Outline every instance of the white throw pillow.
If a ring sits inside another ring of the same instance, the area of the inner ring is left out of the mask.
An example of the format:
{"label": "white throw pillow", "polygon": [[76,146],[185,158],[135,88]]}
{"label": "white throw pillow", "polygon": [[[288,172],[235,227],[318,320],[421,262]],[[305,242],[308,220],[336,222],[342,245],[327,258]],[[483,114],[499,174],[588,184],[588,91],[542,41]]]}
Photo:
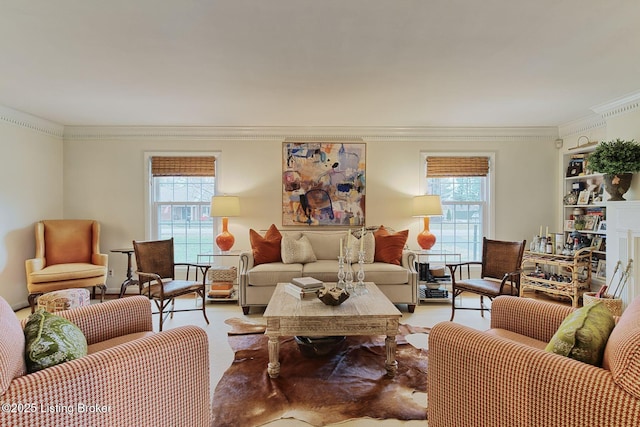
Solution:
{"label": "white throw pillow", "polygon": [[298,239],[284,234],[281,241],[281,252],[282,262],[285,264],[315,262],[317,259],[310,242],[304,234]]}
{"label": "white throw pillow", "polygon": [[360,239],[364,239],[362,245],[364,253],[364,263],[374,263],[375,247],[375,239],[372,232],[365,232],[364,236],[359,239],[359,238],[352,236],[350,245],[351,249],[351,259],[346,261],[353,263],[357,263],[359,257],[358,253],[360,250],[361,244]]}

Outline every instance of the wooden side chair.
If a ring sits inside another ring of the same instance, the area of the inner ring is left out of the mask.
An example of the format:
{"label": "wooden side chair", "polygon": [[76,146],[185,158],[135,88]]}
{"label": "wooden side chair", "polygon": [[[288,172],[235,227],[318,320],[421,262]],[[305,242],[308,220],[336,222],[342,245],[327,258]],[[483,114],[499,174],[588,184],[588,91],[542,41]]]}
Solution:
{"label": "wooden side chair", "polygon": [[[209,323],[206,313],[206,275],[209,265],[203,265],[187,263],[174,263],[174,247],[173,238],[165,240],[149,241],[133,241],[133,245],[136,259],[139,282],[142,289],[142,293],[155,302],[160,314],[159,331],[163,330],[163,323],[167,316],[173,317],[173,312],[194,311],[201,310],[207,324]],[[193,293],[202,298],[202,308],[175,310],[175,298],[184,295]],[[176,266],[186,266],[186,280],[176,278]],[[193,271],[196,280],[188,280]],[[198,282],[198,272],[202,272],[202,280]],[[170,309],[166,311],[170,304]]]}
{"label": "wooden side chair", "polygon": [[[483,241],[483,250],[482,261],[467,262],[447,265],[451,273],[452,285],[452,312],[450,322],[454,319],[456,309],[480,310],[483,318],[485,310],[490,310],[484,306],[484,296],[491,300],[500,295],[519,295],[520,271],[526,240],[520,241],[508,241],[490,240],[485,237]],[[480,307],[456,307],[455,300],[463,291],[480,295]],[[481,265],[481,274],[479,279],[470,279],[470,265]],[[467,280],[462,280],[462,267],[467,267]],[[456,281],[455,275],[458,270],[460,280]]]}

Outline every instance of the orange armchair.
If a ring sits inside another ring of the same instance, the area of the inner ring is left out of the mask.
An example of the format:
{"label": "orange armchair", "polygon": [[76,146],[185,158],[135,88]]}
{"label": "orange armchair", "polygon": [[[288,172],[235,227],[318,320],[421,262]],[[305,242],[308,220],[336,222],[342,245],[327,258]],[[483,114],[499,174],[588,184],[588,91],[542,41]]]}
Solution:
{"label": "orange armchair", "polygon": [[62,289],[98,287],[101,291],[102,302],[106,288],[107,266],[108,256],[99,252],[100,226],[98,222],[93,220],[44,220],[37,223],[35,227],[36,251],[35,258],[25,261],[29,304],[33,313],[37,297],[45,293]]}

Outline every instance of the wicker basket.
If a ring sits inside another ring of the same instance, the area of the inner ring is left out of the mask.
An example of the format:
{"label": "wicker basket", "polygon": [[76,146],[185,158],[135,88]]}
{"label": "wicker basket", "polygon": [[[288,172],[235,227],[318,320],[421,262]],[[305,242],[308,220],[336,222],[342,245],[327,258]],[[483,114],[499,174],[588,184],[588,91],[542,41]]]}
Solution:
{"label": "wicker basket", "polygon": [[237,268],[234,266],[229,267],[225,266],[211,266],[208,272],[208,278],[210,282],[235,282],[237,277]]}
{"label": "wicker basket", "polygon": [[585,306],[596,301],[602,301],[604,304],[611,312],[615,316],[620,316],[622,311],[622,300],[614,298],[599,298],[595,297],[596,293],[594,292],[583,293],[583,305]]}

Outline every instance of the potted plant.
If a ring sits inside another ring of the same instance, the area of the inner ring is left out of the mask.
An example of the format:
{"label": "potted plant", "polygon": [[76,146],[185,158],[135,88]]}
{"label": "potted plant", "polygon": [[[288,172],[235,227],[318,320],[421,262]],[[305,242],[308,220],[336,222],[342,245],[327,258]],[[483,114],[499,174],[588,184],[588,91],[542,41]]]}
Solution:
{"label": "potted plant", "polygon": [[634,140],[627,140],[615,139],[617,140],[606,142],[601,142],[592,153],[587,156],[588,168],[594,172],[603,173],[604,177],[605,189],[610,196],[609,201],[620,201],[625,200],[622,196],[627,192],[630,187],[633,174],[640,171],[640,145]]}

